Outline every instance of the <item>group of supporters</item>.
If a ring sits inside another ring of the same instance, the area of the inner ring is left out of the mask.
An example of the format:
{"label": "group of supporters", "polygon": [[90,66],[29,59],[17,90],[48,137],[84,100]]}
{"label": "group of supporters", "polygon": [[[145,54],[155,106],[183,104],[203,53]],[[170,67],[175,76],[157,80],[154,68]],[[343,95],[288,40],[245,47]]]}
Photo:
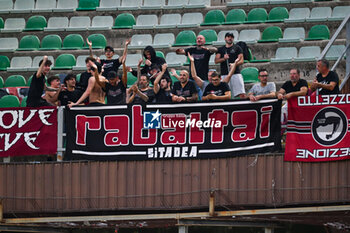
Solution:
{"label": "group of supporters", "polygon": [[[51,61],[45,56],[39,65],[39,69],[33,76],[27,99],[27,106],[32,107],[59,105],[67,105],[71,107],[77,105],[104,105],[107,98],[107,104],[152,103],[188,102],[205,101],[222,101],[234,98],[247,99],[254,101],[266,98],[288,99],[294,96],[300,96],[314,93],[322,95],[339,93],[339,79],[336,73],[330,70],[328,61],[323,59],[317,62],[318,73],[309,88],[307,81],[300,78],[300,72],[297,68],[290,69],[290,80],[284,83],[277,93],[275,83],[268,81],[268,71],[264,69],[259,70],[259,77],[260,83],[255,84],[246,94],[242,75],[240,73],[240,66],[244,61],[242,48],[234,43],[234,37],[232,33],[225,33],[225,45],[219,48],[211,47],[205,47],[205,38],[201,35],[197,36],[196,46],[184,49],[177,49],[175,53],[187,56],[190,62],[190,70],[181,70],[179,76],[174,69],[169,70],[178,81],[172,82],[165,59],[157,56],[153,47],[147,46],[143,51],[144,58],[139,61],[137,70],[133,70],[125,65],[128,46],[131,40],[126,40],[123,54],[117,59],[113,59],[114,49],[108,45],[105,49],[106,59],[94,58],[90,48],[90,56],[85,59],[87,70],[81,74],[79,82],[76,81],[76,76],[70,73],[64,78],[64,84],[60,84],[59,76],[50,76],[47,80],[48,85],[46,85],[46,77],[50,71]],[[220,64],[220,74],[215,70],[208,69],[210,56],[215,53],[215,62]],[[128,71],[138,78],[135,83],[128,88],[127,81]],[[122,72],[117,71],[122,65]],[[92,44],[87,41],[91,49]]]}

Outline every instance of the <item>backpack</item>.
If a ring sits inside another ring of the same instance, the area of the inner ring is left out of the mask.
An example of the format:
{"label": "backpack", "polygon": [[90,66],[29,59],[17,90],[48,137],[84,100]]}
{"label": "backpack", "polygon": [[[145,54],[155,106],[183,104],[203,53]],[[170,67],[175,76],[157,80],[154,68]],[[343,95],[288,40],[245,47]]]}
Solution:
{"label": "backpack", "polygon": [[249,50],[249,48],[245,42],[241,41],[240,40],[237,44],[236,42],[236,45],[240,46],[243,52],[244,60],[251,60],[251,56]]}

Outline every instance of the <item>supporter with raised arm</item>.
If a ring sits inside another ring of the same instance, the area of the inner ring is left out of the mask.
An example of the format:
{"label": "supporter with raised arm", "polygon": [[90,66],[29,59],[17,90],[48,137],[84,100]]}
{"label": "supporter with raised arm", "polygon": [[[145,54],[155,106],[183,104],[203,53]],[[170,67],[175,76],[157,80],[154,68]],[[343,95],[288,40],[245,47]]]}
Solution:
{"label": "supporter with raised arm", "polygon": [[[220,75],[215,71],[210,74],[210,83],[206,85],[205,90],[204,88],[202,100],[206,101],[210,100],[212,101],[229,100],[231,97],[231,92],[226,82],[221,82]],[[190,61],[190,64],[192,76],[195,81],[196,81],[198,86],[201,87],[204,85],[205,81],[201,80],[201,78],[197,76],[196,70],[194,64],[194,60],[193,56],[188,53],[188,57]]]}
{"label": "supporter with raised arm", "polygon": [[[151,46],[146,46],[143,52],[143,55],[145,59],[144,67],[141,71],[141,75],[148,74],[150,77],[153,76],[153,79],[151,79],[152,84],[153,83],[156,76],[156,73],[160,72],[162,69],[162,65],[167,63],[166,62],[165,59],[156,55],[156,53],[155,49]],[[168,70],[165,70],[164,76],[169,77],[170,77]]]}
{"label": "supporter with raised arm", "polygon": [[53,106],[44,99],[42,97],[43,93],[46,86],[45,84],[46,80],[45,77],[50,71],[50,67],[52,63],[48,58],[47,56],[44,56],[42,60],[39,63],[39,68],[35,74],[33,75],[28,94],[27,101],[27,106],[30,107]]}
{"label": "supporter with raised arm", "polygon": [[130,44],[130,39],[127,39],[125,42],[123,54],[117,59],[113,59],[113,57],[115,54],[113,47],[109,46],[106,46],[105,49],[105,53],[106,59],[100,59],[100,62],[103,67],[103,71],[102,75],[105,77],[108,77],[108,73],[112,71],[113,71],[118,74],[118,70],[119,68],[125,61],[127,54],[128,45]]}
{"label": "supporter with raised arm", "polygon": [[101,75],[102,69],[101,63],[89,61],[89,64],[91,68],[90,73],[93,78],[89,78],[88,82],[88,86],[86,90],[77,102],[71,103],[67,106],[71,107],[83,103],[85,99],[89,97],[89,105],[93,106],[97,106],[105,104],[105,93],[102,88],[97,82],[104,82],[107,80]]}
{"label": "supporter with raised arm", "polygon": [[276,87],[274,82],[268,82],[268,73],[266,69],[260,69],[258,73],[259,73],[259,76],[258,77],[260,81],[260,83],[254,84],[252,88],[249,90],[248,95],[249,99],[252,101],[257,101],[261,99],[271,98],[275,98],[276,96]]}
{"label": "supporter with raised arm", "polygon": [[172,97],[170,85],[171,85],[170,79],[168,77],[164,76],[164,74],[167,68],[167,64],[166,63],[162,65],[162,71],[159,73],[158,74],[154,82],[153,88],[154,90],[156,103],[171,103],[172,101]]}
{"label": "supporter with raised arm", "polygon": [[214,46],[209,48],[205,47],[204,48],[205,40],[204,36],[200,35],[198,35],[196,41],[196,46],[185,49],[177,49],[175,53],[185,55],[191,54],[193,56],[194,60],[195,67],[197,74],[202,80],[207,80],[208,78],[209,64],[210,57],[212,54],[217,52],[217,50]]}
{"label": "supporter with raised arm", "polygon": [[60,84],[60,78],[57,76],[50,76],[47,80],[47,82],[49,85],[45,92],[45,98],[47,102],[54,106],[58,106],[58,97],[61,91],[61,90],[65,88],[65,86]]}
{"label": "supporter with raised arm", "polygon": [[65,106],[72,102],[77,102],[80,97],[80,92],[75,88],[76,84],[76,77],[74,74],[70,73],[64,78],[64,84],[66,88],[61,91],[58,96],[58,100],[59,100],[61,106]]}
{"label": "supporter with raised arm", "polygon": [[148,76],[144,74],[141,74],[141,68],[142,59],[141,58],[138,64],[137,78],[138,76],[137,82],[130,87],[127,92],[127,103],[142,104],[149,102],[148,103],[152,102],[155,96],[153,89],[149,87],[149,81],[150,83],[149,76]]}
{"label": "supporter with raised arm", "polygon": [[311,91],[313,92],[317,90],[318,90],[318,95],[323,95],[338,94],[340,93],[339,88],[339,78],[336,72],[330,70],[329,68],[329,64],[328,60],[324,59],[322,59],[317,61],[317,68],[318,72],[319,72],[311,85]]}
{"label": "supporter with raised arm", "polygon": [[225,34],[225,45],[219,48],[217,53],[215,57],[215,64],[220,63],[221,76],[224,80],[228,74],[230,69],[230,64],[236,62],[236,67],[232,76],[229,83],[228,81],[229,86],[232,91],[233,97],[239,96],[241,98],[245,98],[245,90],[244,85],[243,78],[240,72],[239,66],[244,63],[243,51],[240,46],[234,44],[234,37],[233,33],[229,32]]}

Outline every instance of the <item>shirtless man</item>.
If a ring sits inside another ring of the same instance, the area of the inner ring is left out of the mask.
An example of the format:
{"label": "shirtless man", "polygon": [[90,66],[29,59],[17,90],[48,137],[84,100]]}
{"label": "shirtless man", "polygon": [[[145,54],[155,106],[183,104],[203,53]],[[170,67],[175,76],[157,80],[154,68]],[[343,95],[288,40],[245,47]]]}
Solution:
{"label": "shirtless man", "polygon": [[76,103],[70,103],[68,106],[70,107],[81,104],[88,96],[89,98],[89,105],[92,106],[97,106],[105,104],[105,93],[102,88],[98,83],[96,80],[100,82],[106,82],[106,78],[101,75],[102,69],[102,67],[100,63],[89,61],[89,65],[91,66],[90,74],[95,78],[90,78],[88,81],[88,86],[86,90]]}

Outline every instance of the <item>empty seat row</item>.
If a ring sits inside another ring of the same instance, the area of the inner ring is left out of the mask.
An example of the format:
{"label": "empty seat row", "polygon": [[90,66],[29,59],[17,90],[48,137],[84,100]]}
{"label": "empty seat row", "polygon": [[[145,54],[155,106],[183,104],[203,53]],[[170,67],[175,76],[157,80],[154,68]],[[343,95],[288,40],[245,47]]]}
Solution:
{"label": "empty seat row", "polygon": [[[0,38],[0,52],[10,52],[15,50],[20,51],[45,50],[55,50],[64,49],[68,50],[83,49],[88,49],[88,46],[83,38],[80,34],[69,34],[62,40],[59,35],[48,35],[43,38],[41,42],[37,36],[33,35],[27,35],[21,38],[20,42],[18,44],[18,40],[16,37],[6,38]],[[107,41],[104,35],[100,34],[93,34],[88,36],[89,41],[91,41],[93,45],[93,49],[99,49],[103,48],[107,45]]]}
{"label": "empty seat row", "polygon": [[164,9],[197,8],[206,7],[210,6],[210,0],[169,0],[167,5],[165,4],[165,0],[78,0],[80,1],[74,0],[15,0],[13,3],[13,0],[1,0],[0,9],[0,13],[8,13],[53,12],[71,12],[77,10],[79,11],[84,10],[127,10],[150,9],[159,9],[166,8]]}
{"label": "empty seat row", "polygon": [[[257,5],[274,4],[286,4],[305,3],[309,3],[321,1],[325,1],[323,0],[228,0],[227,2],[227,6],[238,6],[253,5]],[[333,1],[331,0],[326,0],[329,1]]]}
{"label": "empty seat row", "polygon": [[[275,63],[276,62],[293,62],[291,61],[299,62],[314,61],[318,59],[320,57],[321,53],[321,48],[318,46],[304,46],[306,47],[301,47],[298,54],[298,52],[297,48],[293,47],[288,47],[278,48],[276,51],[275,58],[271,58],[271,62]],[[337,60],[342,54],[345,49],[345,45],[332,45],[326,54],[325,58],[329,60]]]}
{"label": "empty seat row", "polygon": [[250,10],[248,14],[242,9],[233,9],[228,12],[226,17],[222,10],[211,10],[205,15],[204,22],[200,24],[208,26],[210,25],[233,24],[252,23],[275,22],[302,22],[306,21],[309,22],[324,21],[329,20],[331,21],[344,19],[350,11],[350,6],[336,6],[332,11],[332,7],[316,7],[312,8],[311,13],[309,8],[293,8],[289,13],[286,7],[276,7],[272,8],[268,14],[265,8],[255,8]]}

